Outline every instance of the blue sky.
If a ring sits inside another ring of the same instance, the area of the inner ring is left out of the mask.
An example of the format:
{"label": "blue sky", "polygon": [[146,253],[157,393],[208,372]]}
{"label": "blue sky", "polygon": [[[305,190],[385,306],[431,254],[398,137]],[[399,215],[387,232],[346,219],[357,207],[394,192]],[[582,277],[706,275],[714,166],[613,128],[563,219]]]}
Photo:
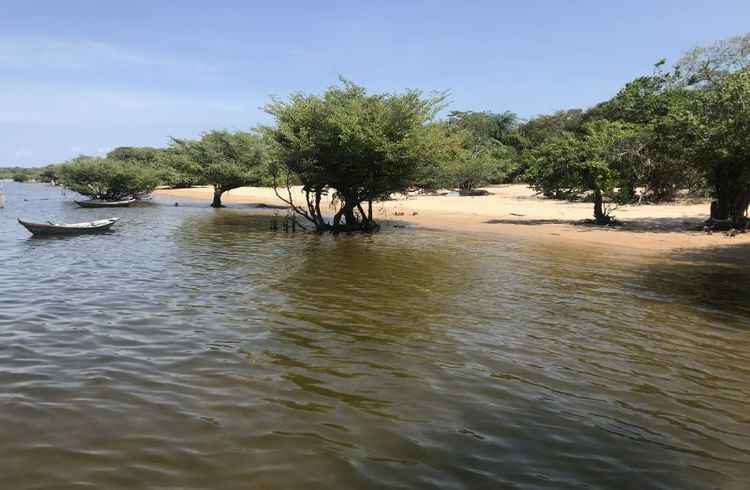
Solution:
{"label": "blue sky", "polygon": [[750,2],[746,0],[708,1],[633,0],[626,2],[557,0],[541,1],[324,1],[310,2],[277,0],[273,2],[229,1],[68,1],[0,0],[0,165],[18,164],[28,166],[63,161],[80,153],[98,154],[120,145],[166,145],[169,136],[192,137],[212,128],[246,129],[269,120],[260,108],[274,95],[282,97],[292,91],[319,92],[343,75],[376,91],[399,91],[405,88],[451,91],[451,109],[468,110],[514,111],[525,117],[572,107],[587,107],[611,96],[628,80],[648,72],[662,56],[672,61],[688,48],[750,31]]}

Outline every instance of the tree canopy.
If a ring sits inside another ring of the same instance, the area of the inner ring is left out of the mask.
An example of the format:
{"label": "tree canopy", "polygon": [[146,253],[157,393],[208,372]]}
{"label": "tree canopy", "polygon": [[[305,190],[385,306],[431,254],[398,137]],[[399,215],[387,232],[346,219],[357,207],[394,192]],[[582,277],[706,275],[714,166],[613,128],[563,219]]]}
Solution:
{"label": "tree canopy", "polygon": [[717,200],[717,206],[711,217],[720,220],[731,220],[735,226],[743,228],[747,220],[746,213],[750,199],[750,68],[746,68],[728,75],[710,89],[699,91],[680,108],[665,118],[660,129],[674,142],[673,148],[702,171],[712,187]]}
{"label": "tree canopy", "polygon": [[[388,198],[390,194],[409,190],[427,167],[438,165],[441,143],[434,138],[435,130],[428,124],[442,107],[445,94],[424,98],[419,91],[412,90],[399,94],[368,94],[364,88],[344,79],[340,86],[332,86],[323,95],[293,94],[288,101],[276,100],[266,106],[266,111],[274,117],[276,125],[264,129],[272,145],[272,167],[276,189],[296,179],[301,183],[306,202],[301,205],[292,201],[291,193],[278,195],[293,207],[294,211],[308,220],[320,231],[368,231],[378,228],[372,217],[372,201]],[[335,209],[333,219],[327,221],[320,203],[328,195]]]}
{"label": "tree canopy", "polygon": [[111,200],[117,200],[133,196],[140,196],[150,193],[159,183],[159,178],[156,170],[144,165],[135,165],[115,159],[84,156],[80,156],[66,163],[62,168],[62,184],[67,188],[79,193],[96,199]]}
{"label": "tree canopy", "polygon": [[192,176],[197,180],[208,183],[214,187],[212,207],[223,207],[221,197],[226,191],[245,186],[260,185],[266,181],[265,177],[266,171],[263,139],[259,134],[248,132],[211,131],[206,133],[198,140],[173,139],[172,152],[161,157],[170,162],[182,173]]}
{"label": "tree canopy", "polygon": [[565,189],[567,193],[577,193],[591,191],[594,203],[594,218],[597,224],[609,224],[612,218],[604,205],[604,195],[612,191],[621,178],[621,162],[627,154],[625,147],[629,139],[636,134],[637,129],[627,123],[599,120],[584,124],[582,133],[563,132],[548,139],[532,152],[528,176],[531,185],[542,192],[549,193]]}

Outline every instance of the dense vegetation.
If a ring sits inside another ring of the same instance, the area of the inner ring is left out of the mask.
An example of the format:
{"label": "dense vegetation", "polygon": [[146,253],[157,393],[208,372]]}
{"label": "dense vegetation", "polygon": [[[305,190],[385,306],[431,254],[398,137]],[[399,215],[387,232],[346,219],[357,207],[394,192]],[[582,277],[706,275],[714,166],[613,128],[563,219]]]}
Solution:
{"label": "dense vegetation", "polygon": [[25,182],[34,179],[38,169],[25,168],[21,167],[0,167],[0,180],[12,180],[18,182]]}
{"label": "dense vegetation", "polygon": [[657,201],[672,199],[678,190],[686,189],[696,194],[713,196],[715,200],[711,210],[711,225],[745,228],[750,197],[750,105],[750,34],[690,51],[669,70],[664,69],[665,61],[658,62],[654,74],[637,78],[628,84],[614,97],[587,111],[574,110],[541,117],[522,125],[518,130],[525,180],[549,197],[570,197],[585,191],[591,191],[597,223],[610,223],[611,217],[602,204],[604,200],[615,203],[647,199]]}
{"label": "dense vegetation", "polygon": [[[745,229],[750,198],[750,33],[690,51],[670,67],[661,60],[651,74],[635,78],[610,99],[587,109],[569,109],[523,121],[511,112],[452,111],[443,119],[435,119],[444,107],[445,94],[427,97],[416,91],[393,94],[370,94],[362,87],[345,80],[320,95],[293,94],[286,100],[273,100],[266,108],[275,124],[248,132],[209,131],[197,140],[174,139],[167,148],[118,147],[103,158],[79,157],[61,166],[49,166],[42,169],[0,169],[0,178],[31,179],[59,183],[85,194],[107,199],[148,193],[158,184],[179,187],[213,185],[213,206],[220,207],[223,192],[245,185],[274,185],[278,196],[320,231],[369,231],[378,228],[372,217],[373,202],[389,198],[393,193],[453,189],[464,195],[476,195],[484,185],[522,181],[550,198],[591,200],[596,224],[612,224],[612,210],[621,203],[670,201],[681,192],[713,197],[710,225]],[[295,202],[288,187],[301,184],[304,202]],[[333,206],[333,218],[327,218],[324,204]]]}

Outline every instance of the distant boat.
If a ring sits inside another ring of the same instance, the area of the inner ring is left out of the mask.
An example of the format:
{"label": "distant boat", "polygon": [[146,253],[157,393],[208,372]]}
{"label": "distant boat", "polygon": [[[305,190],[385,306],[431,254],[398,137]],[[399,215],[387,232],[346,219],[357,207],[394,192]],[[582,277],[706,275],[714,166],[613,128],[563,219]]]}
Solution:
{"label": "distant boat", "polygon": [[124,200],[116,201],[96,200],[80,201],[74,201],[77,205],[81,207],[92,208],[115,207],[128,207],[135,203],[136,199],[132,198]]}
{"label": "distant boat", "polygon": [[58,224],[50,222],[45,224],[28,222],[18,219],[18,222],[34,235],[69,235],[89,233],[94,233],[109,230],[120,218],[110,218],[95,221],[70,224]]}

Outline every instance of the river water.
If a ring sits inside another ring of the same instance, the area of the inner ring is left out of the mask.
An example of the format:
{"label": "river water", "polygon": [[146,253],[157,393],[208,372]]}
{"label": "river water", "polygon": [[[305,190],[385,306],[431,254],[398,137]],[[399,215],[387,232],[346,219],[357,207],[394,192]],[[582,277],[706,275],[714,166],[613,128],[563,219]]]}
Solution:
{"label": "river water", "polygon": [[[3,184],[7,205],[0,213],[0,472],[3,488],[444,488],[750,489],[750,292],[749,251],[734,246],[718,252],[647,258],[509,240],[387,227],[374,236],[321,236],[270,230],[269,218],[249,208],[214,210],[201,202],[156,202],[129,209],[77,209],[60,189],[34,184]],[[15,218],[75,222],[114,215],[122,218],[110,234],[33,240]]]}

